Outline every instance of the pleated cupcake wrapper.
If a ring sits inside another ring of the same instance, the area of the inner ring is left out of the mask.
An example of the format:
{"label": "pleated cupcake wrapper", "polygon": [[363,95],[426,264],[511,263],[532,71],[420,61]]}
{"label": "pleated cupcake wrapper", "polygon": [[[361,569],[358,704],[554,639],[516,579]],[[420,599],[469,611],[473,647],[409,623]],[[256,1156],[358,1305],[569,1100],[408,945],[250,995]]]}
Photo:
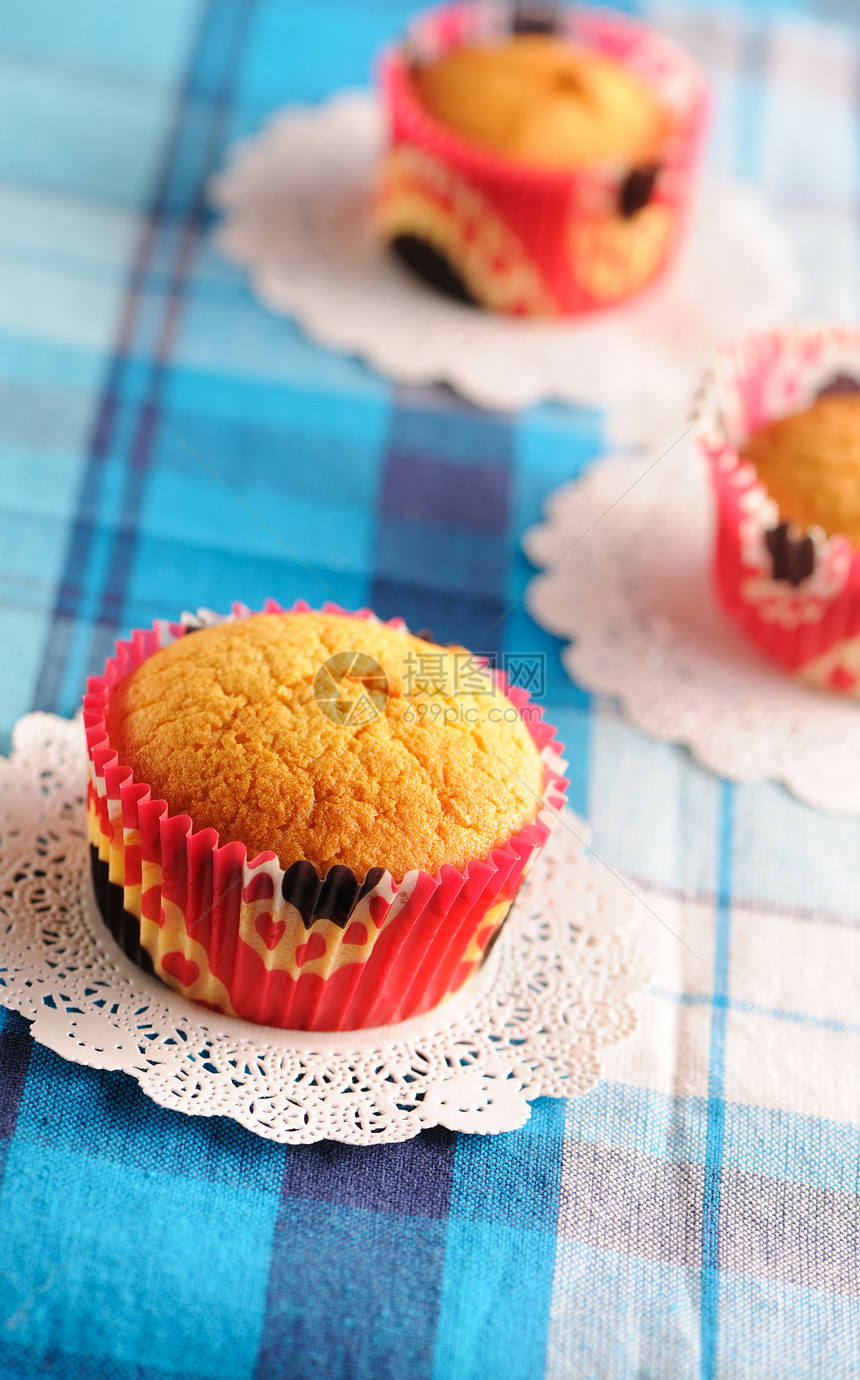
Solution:
{"label": "pleated cupcake wrapper", "polygon": [[[771,421],[807,408],[825,391],[860,389],[860,328],[812,322],[754,334],[722,347],[705,379],[696,414],[696,440],[707,459],[717,506],[717,528],[714,570],[719,602],[762,652],[788,670],[821,687],[856,696],[860,690],[860,554],[845,535],[826,536],[819,528],[785,530],[777,504],[770,498],[753,465],[741,458],[740,451],[752,432]],[[788,575],[799,558],[812,563],[812,572],[793,585]],[[781,552],[777,559],[768,544],[768,533]]]}
{"label": "pleated cupcake wrapper", "polygon": [[[189,816],[176,815],[122,764],[107,738],[107,714],[112,687],[161,647],[188,633],[188,623],[159,623],[119,643],[102,676],[90,679],[83,709],[89,757],[88,817],[97,900],[114,935],[131,958],[192,999],[255,1022],[293,1029],[336,1030],[388,1024],[434,1007],[459,988],[481,963],[526,873],[547,839],[555,813],[565,801],[564,765],[553,728],[543,722],[525,690],[507,688],[503,675],[494,678],[523,717],[544,764],[544,803],[536,818],[483,860],[473,860],[462,870],[444,865],[436,877],[415,869],[398,884],[383,868],[372,869],[362,883],[348,867],[333,867],[323,881],[307,861],[282,870],[273,852],[249,859],[242,843],[219,844],[215,829],[194,830]],[[231,618],[251,617],[252,610],[235,604]],[[368,622],[379,622],[369,609],[357,615]],[[268,600],[262,612],[286,611]],[[345,613],[336,605],[326,604],[322,612]],[[302,601],[289,612],[310,611]],[[401,619],[387,625],[405,631]]]}
{"label": "pleated cupcake wrapper", "polygon": [[411,234],[427,240],[446,257],[482,304],[503,312],[533,316],[568,315],[591,311],[628,298],[656,279],[671,263],[688,215],[711,103],[706,78],[696,63],[674,41],[622,15],[576,6],[566,11],[565,34],[575,42],[622,62],[645,83],[675,118],[662,150],[653,187],[643,208],[626,218],[619,211],[627,180],[644,170],[610,162],[571,173],[533,168],[471,143],[437,122],[422,108],[410,76],[411,63],[430,60],[455,47],[504,36],[509,31],[511,10],[505,5],[464,3],[427,12],[413,24],[403,48],[384,54],[380,74],[389,125],[389,149],[382,168],[376,200],[376,217],[385,238]]}

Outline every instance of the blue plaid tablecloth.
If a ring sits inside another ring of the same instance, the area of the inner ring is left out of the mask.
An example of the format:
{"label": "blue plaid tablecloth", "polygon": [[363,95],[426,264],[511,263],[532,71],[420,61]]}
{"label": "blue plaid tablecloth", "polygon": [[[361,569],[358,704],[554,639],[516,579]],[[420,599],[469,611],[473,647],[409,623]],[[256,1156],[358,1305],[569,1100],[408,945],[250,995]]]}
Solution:
{"label": "blue plaid tablecloth", "polygon": [[[555,643],[518,607],[493,627],[531,575],[517,544],[547,493],[601,454],[601,416],[548,405],[511,417],[478,412],[443,390],[398,390],[357,362],[321,351],[254,301],[242,276],[212,254],[204,184],[232,140],[254,131],[271,108],[368,82],[374,53],[413,8],[401,0],[0,0],[0,739],[32,707],[70,715],[117,634],[183,608],[323,597],[304,561],[350,606],[366,605],[477,649],[547,655],[547,711],[569,746],[573,806],[592,821],[598,854],[624,873],[697,958],[655,923],[639,934],[655,965],[636,1036],[608,1056],[603,1083],[577,1101],[539,1101],[522,1131],[486,1139],[433,1130],[402,1146],[279,1148],[222,1119],[194,1120],[155,1107],[128,1076],[70,1065],[31,1041],[25,1021],[0,1009],[0,1375],[5,1380],[486,1380],[850,1376],[860,1375],[860,820],[821,817],[770,784],[734,787],[700,770],[683,750],[649,741],[566,679]],[[847,318],[860,309],[860,37],[857,0],[713,5],[652,2],[634,7],[690,45],[712,71],[719,107],[709,155],[714,170],[761,183],[791,234],[813,287],[809,308]],[[294,550],[292,555],[228,490],[233,489]]]}

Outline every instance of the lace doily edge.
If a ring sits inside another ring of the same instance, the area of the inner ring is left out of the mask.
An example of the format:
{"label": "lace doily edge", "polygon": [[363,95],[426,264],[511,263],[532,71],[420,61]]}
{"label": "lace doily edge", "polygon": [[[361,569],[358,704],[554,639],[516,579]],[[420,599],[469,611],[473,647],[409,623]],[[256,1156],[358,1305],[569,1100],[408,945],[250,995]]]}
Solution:
{"label": "lace doily edge", "polygon": [[[349,88],[335,92],[323,102],[284,107],[271,113],[257,133],[237,141],[228,149],[224,166],[211,176],[206,189],[211,204],[224,215],[212,233],[212,242],[225,258],[248,272],[255,293],[265,306],[294,320],[312,341],[324,347],[362,359],[381,374],[404,386],[448,385],[462,397],[486,409],[506,413],[548,402],[605,410],[607,434],[619,446],[642,445],[645,439],[637,420],[650,391],[647,385],[622,408],[614,394],[601,397],[577,389],[571,369],[548,379],[545,371],[530,370],[529,352],[524,349],[518,370],[506,372],[501,386],[496,382],[494,365],[484,365],[478,351],[452,361],[450,349],[423,359],[415,349],[404,354],[397,340],[368,339],[366,327],[356,323],[344,330],[343,313],[335,320],[327,306],[305,291],[298,274],[291,283],[277,263],[262,258],[256,245],[248,242],[241,214],[249,166],[259,162],[267,142],[289,132],[297,122],[372,116],[382,124],[377,92],[367,88]],[[764,227],[762,219],[770,209],[762,191],[752,183],[728,182],[736,194],[735,220],[744,222],[747,240],[760,255],[766,232],[768,236],[768,262],[773,274],[773,292],[786,303],[798,303],[806,287],[805,279],[783,228],[774,222]],[[597,325],[612,323],[613,315],[657,299],[680,269],[677,263],[668,276],[644,291],[637,300],[596,314]],[[562,331],[581,326],[587,318],[570,318],[557,326]],[[668,420],[668,414],[652,421],[649,429],[656,436]],[[417,282],[410,284],[415,291],[429,292]]]}
{"label": "lace doily edge", "polygon": [[[283,1104],[290,1101],[283,1088],[262,1090],[260,1099],[280,1097],[281,1113],[266,1124],[255,1104],[224,1106],[216,1081],[206,1093],[204,1079],[191,1090],[187,1068],[184,1080],[172,1069],[174,1088],[181,1088],[185,1097],[170,1089],[159,1060],[145,1060],[139,1041],[105,1018],[103,1010],[76,1011],[73,998],[61,998],[54,1016],[42,998],[50,992],[53,1004],[57,980],[33,967],[25,970],[8,965],[0,982],[0,1003],[30,1021],[34,1040],[71,1062],[99,1069],[124,1071],[134,1077],[144,1094],[160,1106],[195,1116],[226,1116],[257,1135],[281,1143],[308,1143],[326,1138],[357,1145],[406,1140],[432,1125],[489,1134],[519,1127],[530,1117],[529,1103],[541,1096],[564,1097],[585,1093],[600,1077],[600,1050],[630,1035],[637,1021],[632,996],[646,983],[648,975],[642,956],[620,936],[632,917],[632,909],[621,926],[614,925],[604,934],[616,947],[613,971],[602,974],[614,1022],[600,1024],[592,1030],[545,1030],[542,1017],[539,1031],[531,1032],[532,1049],[525,1058],[502,1038],[467,1069],[442,1078],[429,1078],[423,1104],[393,1116],[394,1107],[376,1108],[389,1118],[382,1130],[360,1114],[372,1106],[373,1089],[365,1089],[364,1103],[345,1110],[342,1096],[330,1107],[319,1097],[313,1105],[322,1114],[314,1119],[297,1106],[297,1125],[283,1125]],[[88,879],[82,830],[72,830],[62,795],[43,791],[35,777],[13,780],[13,768],[27,761],[35,746],[60,731],[60,750],[74,759],[69,772],[76,774],[72,738],[80,729],[80,721],[67,721],[48,714],[31,714],[15,726],[12,757],[0,760],[0,787],[6,787],[7,823],[10,805],[25,805],[28,793],[32,809],[31,823],[43,829],[67,828],[66,853],[80,845],[81,855],[75,864],[76,892],[83,892]],[[93,980],[109,987],[112,974],[122,985],[123,969],[132,986],[133,1004],[176,1002],[184,1021],[204,1027],[209,1013],[190,1005],[138,969],[119,948],[99,920],[92,940],[105,967]],[[479,1033],[458,1027],[454,1047],[472,1043]],[[411,1023],[389,1028],[391,1054]],[[252,1037],[261,1028],[236,1021],[231,1028],[231,1038],[240,1027]],[[498,946],[499,962],[515,931],[506,929]],[[454,1030],[457,1002],[454,998],[444,1028]],[[22,852],[13,850],[13,869],[27,865]],[[89,1021],[90,1043],[78,1037]],[[469,1001],[483,999],[476,985]],[[266,1032],[285,1042],[287,1032]],[[204,1031],[203,1047],[208,1046],[212,1032]],[[567,1060],[559,1055],[559,1044],[566,1045]],[[8,984],[17,977],[22,980],[18,990]],[[428,1016],[438,1024],[438,1012]],[[0,788],[0,806],[6,791]],[[91,1033],[95,1015],[96,1035]],[[349,1121],[350,1110],[358,1114]],[[6,830],[14,839],[14,828]]]}
{"label": "lace doily edge", "polygon": [[[794,761],[786,761],[770,752],[761,737],[749,730],[738,732],[730,749],[724,733],[708,738],[684,730],[678,721],[671,724],[651,711],[651,701],[643,703],[632,685],[605,670],[600,647],[585,638],[581,624],[574,626],[566,615],[558,616],[558,607],[576,609],[576,599],[553,600],[554,582],[562,577],[553,569],[561,560],[551,539],[555,529],[564,523],[567,508],[603,476],[608,464],[628,469],[622,499],[642,475],[642,458],[608,454],[578,478],[566,481],[544,497],[542,518],[525,530],[520,540],[521,549],[537,574],[526,592],[524,604],[538,625],[565,643],[560,657],[572,681],[586,692],[613,702],[630,725],[660,742],[685,749],[697,764],[715,775],[739,785],[758,785],[771,782],[782,786],[801,803],[833,817],[842,818],[860,815],[860,793],[831,778],[823,779],[818,786],[810,777],[802,752]],[[788,685],[799,696],[810,696],[810,706],[824,700],[826,709],[832,707],[826,692],[803,684],[763,660],[761,670],[773,676],[775,687],[784,690]],[[739,645],[750,651],[738,630]]]}
{"label": "lace doily edge", "polygon": [[[120,1050],[122,1031],[104,1021],[105,1039],[99,1046],[76,1044],[76,1030],[60,1010],[54,1018],[47,1007],[40,1010],[38,994],[44,989],[36,979],[23,994],[0,986],[0,1005],[21,1015],[29,1023],[32,1039],[68,1062],[96,1070],[124,1073],[133,1079],[147,1098],[165,1109],[196,1117],[224,1117],[263,1139],[282,1144],[308,1144],[326,1140],[355,1145],[403,1142],[434,1126],[474,1134],[497,1134],[522,1127],[531,1117],[531,1103],[540,1098],[566,1099],[584,1095],[597,1085],[602,1075],[601,1053],[631,1036],[638,1022],[637,997],[650,979],[650,968],[635,948],[622,942],[618,952],[627,973],[628,995],[615,1001],[617,1024],[588,1041],[587,1053],[581,1037],[570,1040],[570,1053],[576,1052],[576,1069],[560,1074],[551,1057],[529,1068],[526,1078],[522,1064],[510,1056],[513,1051],[500,1045],[497,1060],[480,1061],[463,1074],[430,1081],[424,1100],[399,1118],[389,1119],[383,1128],[347,1119],[349,1110],[334,1102],[332,1109],[340,1114],[341,1125],[315,1125],[307,1119],[302,1125],[286,1126],[276,1120],[267,1125],[256,1108],[244,1115],[241,1107],[225,1108],[219,1104],[217,1089],[207,1093],[202,1086],[182,1099],[159,1079],[160,1064],[148,1069],[109,1054],[110,1035],[120,1035],[115,1047]],[[391,1026],[392,1046],[397,1043],[397,1031]],[[471,1104],[464,1108],[457,1099],[461,1096]],[[376,1110],[390,1115],[390,1109],[377,1106]]]}

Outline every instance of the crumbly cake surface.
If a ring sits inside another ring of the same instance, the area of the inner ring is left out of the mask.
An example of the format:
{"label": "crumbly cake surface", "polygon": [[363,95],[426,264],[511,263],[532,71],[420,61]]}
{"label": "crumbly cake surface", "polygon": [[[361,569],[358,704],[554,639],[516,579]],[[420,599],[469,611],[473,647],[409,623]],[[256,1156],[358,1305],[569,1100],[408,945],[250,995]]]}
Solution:
{"label": "crumbly cake surface", "polygon": [[539,167],[566,171],[607,159],[634,165],[657,157],[669,125],[669,116],[642,82],[617,61],[546,35],[516,36],[492,45],[456,48],[413,70],[415,89],[426,110],[447,127],[484,146]]}
{"label": "crumbly cake surface", "polygon": [[754,464],[760,478],[779,507],[781,518],[803,529],[818,525],[828,536],[846,534],[855,546],[860,545],[860,394],[855,393],[824,395],[804,411],[770,423],[752,434],[741,453]]}
{"label": "crumbly cake surface", "polygon": [[[362,879],[371,867],[386,867],[398,881],[416,866],[434,874],[445,862],[461,868],[472,858],[482,858],[536,816],[542,796],[543,771],[539,753],[512,703],[476,669],[463,649],[444,649],[416,637],[345,615],[313,613],[263,614],[190,633],[150,657],[114,688],[109,705],[109,738],[123,763],[176,813],[188,813],[195,829],[215,827],[222,842],[243,841],[250,857],[270,848],[284,867],[304,858],[323,874],[334,864],[346,864]],[[319,669],[333,654],[362,652],[383,666],[389,691],[380,695],[381,680],[357,662],[342,680],[334,667],[343,710],[359,703],[358,722],[334,722],[320,707]],[[361,696],[369,691],[371,710]]]}

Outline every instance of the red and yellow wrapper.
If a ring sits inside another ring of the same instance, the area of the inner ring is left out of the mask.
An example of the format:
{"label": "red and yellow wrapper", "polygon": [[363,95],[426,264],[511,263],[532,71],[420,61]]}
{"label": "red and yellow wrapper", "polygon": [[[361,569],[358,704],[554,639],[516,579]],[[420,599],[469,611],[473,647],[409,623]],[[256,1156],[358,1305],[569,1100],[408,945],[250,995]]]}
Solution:
{"label": "red and yellow wrapper", "polygon": [[388,140],[375,201],[376,222],[384,239],[415,235],[443,255],[478,304],[511,315],[549,317],[586,313],[626,300],[660,277],[674,258],[689,213],[710,106],[707,81],[698,65],[672,40],[620,14],[575,6],[566,11],[562,37],[624,63],[649,87],[673,118],[657,164],[643,169],[604,162],[570,172],[541,170],[474,144],[437,122],[421,105],[411,79],[410,66],[461,45],[486,42],[504,35],[510,22],[509,6],[462,2],[427,13],[412,26],[405,46],[384,55],[379,72],[388,122]]}
{"label": "red and yellow wrapper", "polygon": [[[564,804],[566,781],[554,729],[544,723],[525,691],[508,687],[507,697],[519,710],[544,763],[544,797],[536,818],[483,859],[471,860],[463,870],[445,865],[435,877],[416,868],[398,883],[382,868],[373,868],[362,881],[347,867],[335,866],[322,879],[308,861],[282,869],[271,851],[249,860],[243,843],[220,844],[215,829],[196,831],[187,815],[176,815],[120,762],[107,737],[107,713],[113,687],[154,652],[189,632],[185,624],[160,622],[119,642],[102,675],[89,680],[83,706],[89,761],[87,812],[96,895],[104,918],[128,955],[179,993],[216,1010],[262,1024],[300,1030],[344,1030],[389,1024],[430,1009],[458,990],[480,966],[523,879],[549,835],[554,813]],[[252,610],[236,604],[230,617],[248,617]],[[264,612],[284,611],[273,601],[267,601]],[[325,605],[323,612],[344,613],[336,605]],[[369,609],[358,616],[376,622]],[[388,625],[404,630],[401,619]]]}
{"label": "red and yellow wrapper", "polygon": [[707,459],[717,506],[717,528],[714,570],[718,597],[723,608],[765,655],[810,684],[842,694],[860,697],[860,553],[845,535],[828,535],[814,527],[802,532],[784,521],[752,464],[739,454],[751,433],[767,423],[807,409],[822,393],[860,389],[860,328],[814,323],[752,335],[722,347],[707,375],[700,400],[696,426],[698,443]]}

